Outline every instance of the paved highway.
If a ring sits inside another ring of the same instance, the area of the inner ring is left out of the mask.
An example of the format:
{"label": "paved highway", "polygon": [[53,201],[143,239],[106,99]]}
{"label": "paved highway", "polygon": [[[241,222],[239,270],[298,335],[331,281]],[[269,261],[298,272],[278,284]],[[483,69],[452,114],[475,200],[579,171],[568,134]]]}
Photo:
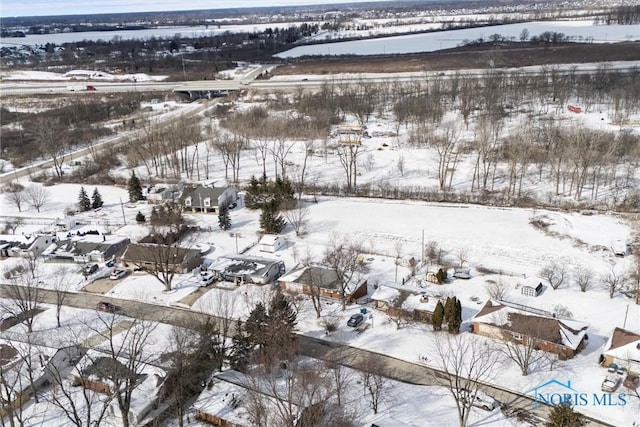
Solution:
{"label": "paved highway", "polygon": [[[373,366],[380,366],[384,376],[399,381],[419,385],[446,385],[446,373],[423,364],[410,362],[385,355],[368,351],[333,341],[299,335],[301,355],[341,364],[359,370],[366,370]],[[84,309],[94,309],[99,302],[106,301],[116,306],[121,315],[185,327],[190,327],[194,322],[221,321],[215,316],[178,307],[171,307],[83,292],[76,293],[65,292],[64,305]],[[549,407],[541,405],[534,409],[534,402],[530,397],[491,385],[483,385],[481,389],[500,402],[505,412],[509,414],[518,414],[529,422],[536,425],[548,415]],[[43,303],[56,304],[56,291],[41,289],[38,296]],[[11,293],[6,291],[13,285],[3,284],[0,288],[0,297],[9,298]],[[612,425],[589,418],[588,426],[610,426]]]}

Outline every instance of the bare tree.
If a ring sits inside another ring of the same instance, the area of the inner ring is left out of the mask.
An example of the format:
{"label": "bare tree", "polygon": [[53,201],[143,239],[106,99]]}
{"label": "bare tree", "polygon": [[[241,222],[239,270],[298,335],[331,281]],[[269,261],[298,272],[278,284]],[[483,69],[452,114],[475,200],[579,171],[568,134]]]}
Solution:
{"label": "bare tree", "polygon": [[520,368],[522,376],[527,376],[533,367],[541,362],[546,360],[546,352],[538,350],[539,345],[537,337],[544,335],[546,330],[546,323],[547,319],[533,316],[519,315],[513,313],[509,316],[513,324],[512,330],[502,332],[502,352]]}
{"label": "bare tree", "polygon": [[567,269],[565,264],[556,260],[551,260],[541,269],[539,273],[542,278],[548,281],[553,289],[558,289],[563,283],[567,274]]}
{"label": "bare tree", "polygon": [[53,285],[53,289],[55,293],[56,317],[57,327],[61,327],[61,310],[69,294],[68,293],[70,289],[69,276],[69,270],[65,267],[58,267],[54,272]]}
{"label": "bare tree", "polygon": [[584,265],[579,265],[581,266],[576,266],[573,272],[573,276],[574,280],[579,287],[582,292],[585,292],[590,289],[593,285],[593,279],[594,275],[593,271]]}
{"label": "bare tree", "polygon": [[42,303],[42,298],[37,283],[37,279],[26,274],[22,274],[11,279],[12,283],[4,286],[3,292],[6,299],[0,301],[0,306],[4,311],[17,319],[26,326],[28,334],[33,331],[34,316],[38,313],[38,306]]}
{"label": "bare tree", "polygon": [[404,310],[402,306],[410,294],[408,291],[401,290],[398,295],[393,301],[387,313],[390,321],[396,325],[396,329],[400,329],[404,326],[410,322],[411,316],[408,312]]}
{"label": "bare tree", "polygon": [[128,319],[124,325],[122,317],[112,314],[99,317],[100,321],[98,327],[92,330],[105,340],[106,347],[105,352],[88,352],[87,356],[91,364],[90,368],[97,376],[109,379],[112,384],[110,391],[119,408],[123,427],[129,427],[132,422],[129,418],[132,399],[133,394],[148,364],[154,362],[156,358],[155,354],[145,349],[152,344],[152,335],[159,324],[140,319]]}
{"label": "bare tree", "polygon": [[23,404],[27,397],[24,393],[28,386],[23,375],[19,374],[25,369],[25,363],[18,355],[17,351],[12,347],[4,346],[3,351],[4,357],[15,357],[15,363],[0,363],[0,408],[2,411],[0,419],[0,425],[6,427],[5,420],[8,420],[8,427],[14,427],[23,426],[26,421],[23,412]]}
{"label": "bare tree", "polygon": [[304,416],[305,420],[301,425],[321,425],[325,413],[324,409],[331,397],[331,381],[321,375],[315,366],[307,364],[297,360],[293,360],[285,366],[280,367],[277,373],[260,370],[255,370],[252,374],[245,377],[246,387],[249,391],[249,413],[253,425],[269,425],[287,427],[296,427]]}
{"label": "bare tree", "polygon": [[58,409],[70,424],[78,427],[91,426],[99,426],[107,413],[114,396],[108,392],[104,394],[92,390],[88,382],[84,381],[75,381],[70,378],[82,378],[83,374],[80,365],[72,362],[81,358],[85,351],[74,346],[70,346],[64,349],[60,349],[59,352],[66,352],[71,365],[56,363],[48,363],[46,371],[48,379],[52,385],[51,392],[44,395],[48,402]]}
{"label": "bare tree", "polygon": [[443,335],[436,335],[435,356],[440,369],[445,373],[444,378],[438,376],[437,382],[443,384],[449,391],[455,400],[458,414],[459,425],[463,427],[467,424],[472,405],[483,383],[489,382],[494,377],[499,359],[499,352],[488,345],[486,341],[482,342],[475,337],[465,334],[452,336],[447,334]]}
{"label": "bare tree", "polygon": [[505,285],[501,279],[498,279],[498,281],[490,280],[485,280],[485,289],[491,298],[498,301],[501,301],[507,293],[507,289]]}
{"label": "bare tree", "polygon": [[437,241],[429,241],[425,246],[424,252],[424,257],[429,264],[440,264],[442,259],[442,250],[439,246]]}
{"label": "bare tree", "polygon": [[470,250],[468,247],[465,246],[458,249],[455,254],[457,259],[458,259],[458,264],[461,269],[467,261],[468,263]]}
{"label": "bare tree", "polygon": [[352,192],[356,190],[357,186],[357,171],[358,159],[363,152],[359,150],[361,147],[359,142],[346,144],[341,142],[336,149],[341,164],[345,172],[347,180],[347,191]]}
{"label": "bare tree", "polygon": [[47,203],[49,198],[49,193],[42,185],[32,184],[25,190],[26,194],[26,199],[29,204],[39,212],[42,207]]}
{"label": "bare tree", "polygon": [[15,235],[18,228],[24,224],[24,219],[19,217],[17,217],[13,218],[7,219],[4,227],[4,231],[7,232],[11,231],[10,232]]}
{"label": "bare tree", "polygon": [[3,189],[5,196],[9,203],[13,204],[21,212],[23,202],[26,200],[26,195],[24,186],[16,182],[11,182]]}
{"label": "bare tree", "polygon": [[348,289],[360,281],[365,268],[358,258],[362,250],[359,244],[344,240],[340,241],[333,239],[331,246],[326,250],[324,258],[324,263],[334,270],[338,279],[340,288],[339,290],[341,298],[343,312],[346,308],[346,297]]}
{"label": "bare tree", "polygon": [[309,210],[301,200],[297,201],[297,206],[291,209],[282,211],[283,216],[292,227],[298,237],[303,233],[306,222],[309,215]]}
{"label": "bare tree", "polygon": [[365,393],[368,394],[370,406],[375,414],[377,414],[387,383],[387,379],[381,374],[384,369],[384,362],[378,358],[369,356],[371,357],[365,362],[366,370],[361,371],[360,374],[361,380],[365,389]]}
{"label": "bare tree", "polygon": [[606,275],[602,275],[602,280],[605,285],[608,292],[610,298],[614,297],[616,293],[620,292],[622,288],[623,288],[627,281],[626,276],[615,271],[615,270],[612,266],[610,270]]}

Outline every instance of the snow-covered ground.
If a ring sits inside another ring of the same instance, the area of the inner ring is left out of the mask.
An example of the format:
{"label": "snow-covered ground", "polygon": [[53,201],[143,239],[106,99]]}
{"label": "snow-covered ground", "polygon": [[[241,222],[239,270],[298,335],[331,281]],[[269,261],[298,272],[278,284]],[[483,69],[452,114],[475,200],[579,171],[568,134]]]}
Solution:
{"label": "snow-covered ground", "polygon": [[168,76],[153,76],[145,73],[125,74],[113,74],[100,71],[90,70],[74,70],[64,73],[60,73],[45,71],[22,70],[8,71],[4,70],[0,74],[3,80],[10,81],[98,81],[132,81],[139,82],[160,81],[165,80]]}
{"label": "snow-covered ground", "polygon": [[[517,40],[525,28],[531,36],[538,36],[546,31],[562,33],[573,41],[600,43],[610,43],[622,41],[632,41],[640,39],[640,25],[594,25],[592,21],[535,21],[530,22],[487,27],[472,28],[420,34],[385,37],[367,40],[361,40],[301,46],[274,55],[281,58],[292,58],[310,55],[365,55],[402,54],[428,52],[456,47],[467,41],[482,39],[488,41],[495,33],[507,39]],[[331,38],[331,34],[327,34],[326,38]]]}

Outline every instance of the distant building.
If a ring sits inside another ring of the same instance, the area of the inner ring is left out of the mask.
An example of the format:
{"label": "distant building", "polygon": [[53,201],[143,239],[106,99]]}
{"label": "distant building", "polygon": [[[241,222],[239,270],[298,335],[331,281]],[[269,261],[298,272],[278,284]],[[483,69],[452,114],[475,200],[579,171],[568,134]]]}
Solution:
{"label": "distant building", "polygon": [[72,236],[67,239],[57,241],[50,244],[42,254],[46,261],[51,262],[71,262],[78,263],[103,262],[121,256],[130,242],[129,238],[124,236],[92,234],[87,234],[80,236]]}
{"label": "distant building", "polygon": [[229,206],[236,202],[238,198],[238,194],[236,189],[232,187],[210,187],[201,185],[193,187],[185,187],[180,197],[180,203],[184,210],[195,212],[218,213],[220,207],[224,204]]}

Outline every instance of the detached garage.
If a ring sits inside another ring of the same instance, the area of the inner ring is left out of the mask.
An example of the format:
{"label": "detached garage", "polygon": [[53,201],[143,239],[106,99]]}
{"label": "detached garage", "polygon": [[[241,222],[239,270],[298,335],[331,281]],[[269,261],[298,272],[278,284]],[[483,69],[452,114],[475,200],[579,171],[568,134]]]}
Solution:
{"label": "detached garage", "polygon": [[278,250],[285,245],[286,241],[283,237],[278,235],[266,234],[261,239],[259,242],[259,251],[263,252],[274,253]]}

